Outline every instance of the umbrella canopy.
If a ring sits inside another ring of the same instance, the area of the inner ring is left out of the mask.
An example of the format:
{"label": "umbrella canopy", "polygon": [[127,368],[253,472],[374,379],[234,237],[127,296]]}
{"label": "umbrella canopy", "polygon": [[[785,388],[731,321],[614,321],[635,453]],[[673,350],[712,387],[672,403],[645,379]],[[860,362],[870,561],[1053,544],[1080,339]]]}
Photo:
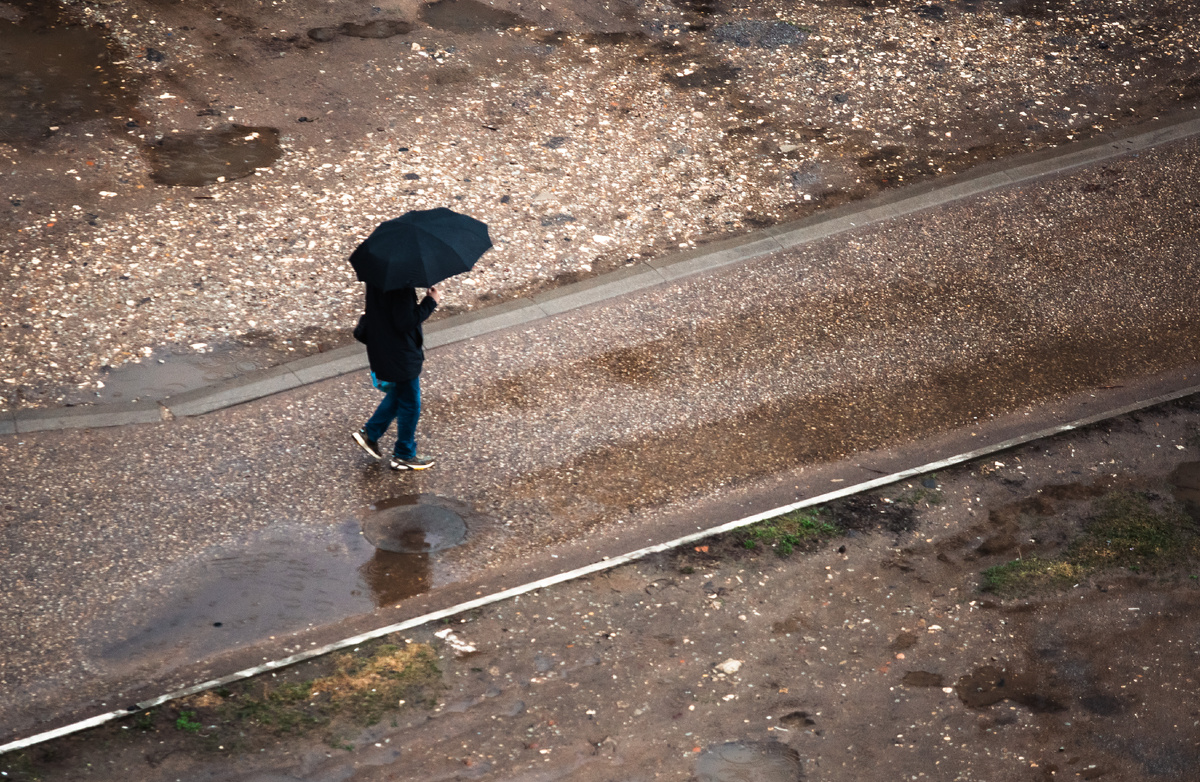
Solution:
{"label": "umbrella canopy", "polygon": [[351,253],[350,262],[359,280],[385,291],[408,287],[431,287],[451,276],[470,270],[478,259],[492,246],[486,224],[470,217],[445,208],[411,211],[399,217],[382,223]]}

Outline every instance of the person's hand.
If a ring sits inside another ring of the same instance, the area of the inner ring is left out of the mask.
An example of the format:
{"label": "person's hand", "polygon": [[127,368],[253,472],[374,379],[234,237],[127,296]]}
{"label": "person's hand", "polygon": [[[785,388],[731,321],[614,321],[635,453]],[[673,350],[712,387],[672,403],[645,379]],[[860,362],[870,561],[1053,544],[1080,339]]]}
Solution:
{"label": "person's hand", "polygon": [[430,287],[427,292],[427,295],[434,300],[435,304],[440,304],[441,298],[441,294],[436,287]]}

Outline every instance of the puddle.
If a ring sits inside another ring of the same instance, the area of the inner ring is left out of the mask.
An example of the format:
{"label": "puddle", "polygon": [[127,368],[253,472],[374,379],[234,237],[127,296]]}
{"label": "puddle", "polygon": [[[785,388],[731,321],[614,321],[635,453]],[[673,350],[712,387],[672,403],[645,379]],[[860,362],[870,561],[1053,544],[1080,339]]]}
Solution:
{"label": "puddle", "polygon": [[773,50],[788,46],[798,46],[807,42],[812,33],[786,22],[778,21],[740,20],[715,27],[712,34],[715,40],[721,43],[731,43],[742,48],[757,48]]}
{"label": "puddle", "polygon": [[615,46],[635,44],[646,44],[650,39],[643,31],[614,31],[612,32],[594,32],[585,34],[582,39],[584,43],[590,46]]}
{"label": "puddle", "polygon": [[406,496],[381,502],[372,507],[372,513],[362,523],[363,536],[375,547],[383,551],[404,554],[419,554],[436,552],[461,544],[467,536],[467,526],[462,516],[454,510],[429,500],[421,501],[419,496]]}
{"label": "puddle", "polygon": [[982,709],[1004,700],[1009,700],[1022,704],[1037,713],[1064,712],[1066,707],[1047,694],[1036,676],[1030,673],[1016,673],[1006,669],[999,669],[992,666],[982,666],[960,680],[955,686],[955,691],[962,702],[970,708]]}
{"label": "puddle", "polygon": [[103,388],[95,389],[90,383],[85,389],[72,389],[63,399],[69,405],[160,400],[188,391],[206,387],[279,364],[282,354],[290,357],[297,354],[283,354],[275,348],[238,345],[212,346],[212,352],[200,352],[185,346],[158,349],[138,362],[125,364],[102,375]]}
{"label": "puddle", "polygon": [[329,42],[340,35],[351,37],[370,39],[384,39],[411,32],[413,26],[407,22],[399,20],[375,20],[362,24],[347,22],[337,27],[323,27],[313,28],[307,31],[308,38],[318,42]]}
{"label": "puddle", "polygon": [[421,20],[432,27],[443,31],[467,33],[498,29],[505,29],[521,25],[526,21],[517,14],[492,7],[476,0],[440,0],[424,6],[420,12]]}
{"label": "puddle", "polygon": [[902,685],[912,687],[942,687],[944,680],[941,674],[925,671],[917,671],[907,671],[902,680]]}
{"label": "puddle", "polygon": [[[380,502],[362,521],[349,520],[336,527],[319,530],[297,524],[278,524],[235,543],[208,548],[186,563],[160,575],[154,583],[130,596],[116,614],[104,617],[90,635],[101,639],[100,658],[112,662],[152,656],[159,659],[180,655],[196,659],[389,606],[426,591],[449,578],[431,554],[463,542],[467,525],[449,501],[421,494]],[[374,525],[382,543],[403,551],[375,549],[362,529]],[[395,518],[405,523],[397,530],[375,521]]]}
{"label": "puddle", "polygon": [[677,361],[666,351],[662,349],[665,340],[656,340],[646,345],[615,348],[607,352],[589,358],[583,362],[583,366],[602,371],[613,380],[630,385],[642,387],[658,385],[667,380],[677,368]]}
{"label": "puddle", "polygon": [[698,756],[695,766],[695,777],[698,782],[798,782],[803,779],[802,765],[798,752],[784,744],[771,742],[730,742],[711,746]]}
{"label": "puddle", "polygon": [[256,169],[270,167],[281,155],[277,130],[269,127],[251,127],[236,124],[222,129],[168,135],[159,142],[146,147],[152,168],[152,180],[164,185],[201,186],[243,178],[253,174]]}
{"label": "puddle", "polygon": [[133,75],[113,63],[121,57],[114,55],[101,29],[66,23],[54,16],[53,4],[29,4],[29,10],[20,10],[8,5],[0,6],[14,12],[0,15],[0,142],[30,142],[46,137],[54,127],[130,113],[136,101],[137,86]]}
{"label": "puddle", "polygon": [[1186,462],[1181,464],[1171,473],[1169,480],[1174,498],[1181,504],[1189,515],[1195,520],[1200,521],[1200,462]]}
{"label": "puddle", "polygon": [[779,722],[791,730],[799,730],[815,726],[816,722],[811,717],[808,712],[801,710],[797,710],[780,717]]}
{"label": "puddle", "polygon": [[714,88],[719,89],[731,85],[738,80],[740,69],[736,68],[724,63],[701,67],[690,72],[686,71],[669,72],[663,77],[664,81],[682,89],[702,89]]}
{"label": "puddle", "polygon": [[717,4],[716,0],[671,0],[672,4],[684,11],[689,11],[703,17],[710,16],[718,12]]}

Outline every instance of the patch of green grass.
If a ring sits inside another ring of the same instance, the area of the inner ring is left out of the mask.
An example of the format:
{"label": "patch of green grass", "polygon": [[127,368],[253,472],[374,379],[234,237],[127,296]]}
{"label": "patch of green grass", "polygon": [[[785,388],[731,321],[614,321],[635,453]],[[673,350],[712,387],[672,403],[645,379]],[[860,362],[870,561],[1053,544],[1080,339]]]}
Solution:
{"label": "patch of green grass", "polygon": [[423,643],[401,646],[382,644],[369,655],[340,654],[332,658],[332,670],[328,675],[304,681],[279,683],[273,686],[265,679],[248,686],[241,694],[232,694],[223,703],[213,704],[214,694],[205,704],[213,706],[223,722],[262,727],[276,733],[302,733],[314,727],[328,723],[336,717],[346,717],[360,724],[373,724],[389,711],[394,711],[405,705],[423,705],[432,699],[431,693],[440,687],[441,677],[434,650]]}
{"label": "patch of green grass", "polygon": [[175,727],[179,730],[191,733],[198,733],[203,725],[195,719],[197,715],[195,711],[181,711],[175,723]]}
{"label": "patch of green grass", "polygon": [[330,735],[325,738],[325,743],[330,747],[334,749],[340,749],[348,752],[352,752],[355,746],[340,735]]}
{"label": "patch of green grass", "polygon": [[827,519],[827,511],[818,508],[796,511],[749,526],[742,533],[742,542],[745,547],[751,549],[756,548],[760,542],[765,546],[773,548],[780,557],[787,557],[797,549],[809,549],[819,542],[841,534],[841,529]]}
{"label": "patch of green grass", "polygon": [[0,771],[4,771],[4,781],[13,780],[17,782],[38,782],[42,779],[35,767],[33,760],[27,752],[23,751],[6,754],[0,757]]}
{"label": "patch of green grass", "polygon": [[1012,561],[984,570],[981,589],[1005,596],[1025,594],[1043,589],[1068,587],[1095,573],[1122,568],[1138,573],[1166,569],[1200,557],[1200,540],[1191,521],[1176,504],[1167,504],[1160,510],[1142,492],[1114,491],[1096,500],[1093,506],[1093,518],[1084,525],[1082,532],[1060,556],[1052,558],[1032,557]]}
{"label": "patch of green grass", "polygon": [[907,505],[914,507],[923,504],[930,506],[936,506],[944,502],[944,493],[940,490],[935,488],[931,489],[924,486],[919,485],[911,489],[906,490],[894,499],[894,502]]}
{"label": "patch of green grass", "polygon": [[247,723],[268,728],[277,733],[301,732],[326,722],[326,717],[321,710],[309,708],[306,701],[311,691],[312,681],[280,683],[272,689],[264,685],[260,696],[240,697],[230,701],[217,710],[226,721]]}
{"label": "patch of green grass", "polygon": [[1083,574],[1082,568],[1067,561],[1033,556],[1016,560],[989,568],[982,573],[983,583],[981,588],[985,591],[1008,595],[1022,594],[1044,588],[1065,588],[1077,583]]}
{"label": "patch of green grass", "polygon": [[1110,567],[1144,568],[1151,564],[1169,565],[1179,561],[1194,533],[1190,529],[1189,519],[1179,508],[1172,507],[1160,512],[1153,507],[1144,495],[1133,492],[1113,492],[1099,499],[1096,504],[1096,517],[1085,529],[1085,535],[1071,545],[1068,556],[1082,565],[1094,570]]}

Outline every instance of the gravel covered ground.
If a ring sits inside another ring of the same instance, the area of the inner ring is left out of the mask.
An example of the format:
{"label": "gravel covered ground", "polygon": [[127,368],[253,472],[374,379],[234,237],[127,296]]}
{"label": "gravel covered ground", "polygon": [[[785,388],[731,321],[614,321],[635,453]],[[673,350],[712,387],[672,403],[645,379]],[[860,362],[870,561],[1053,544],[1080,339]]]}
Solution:
{"label": "gravel covered ground", "polygon": [[[448,0],[431,6],[400,0],[366,6],[346,0],[66,2],[67,17],[95,26],[29,38],[29,30],[51,24],[37,4],[0,3],[1,34],[51,42],[26,54],[60,75],[44,82],[37,69],[16,74],[0,135],[8,202],[0,212],[0,405],[7,409],[94,401],[108,368],[159,357],[164,351],[269,350],[276,360],[341,344],[362,300],[345,256],[375,223],[410,209],[449,205],[487,220],[497,244],[472,275],[447,285],[448,312],[607,271],[630,261],[812,213],[817,209],[1026,149],[1056,145],[1193,104],[1200,78],[1196,55],[1200,9],[1193,2],[958,2],[948,3],[700,1],[587,3]],[[62,62],[63,50],[82,52],[77,61]]]}

